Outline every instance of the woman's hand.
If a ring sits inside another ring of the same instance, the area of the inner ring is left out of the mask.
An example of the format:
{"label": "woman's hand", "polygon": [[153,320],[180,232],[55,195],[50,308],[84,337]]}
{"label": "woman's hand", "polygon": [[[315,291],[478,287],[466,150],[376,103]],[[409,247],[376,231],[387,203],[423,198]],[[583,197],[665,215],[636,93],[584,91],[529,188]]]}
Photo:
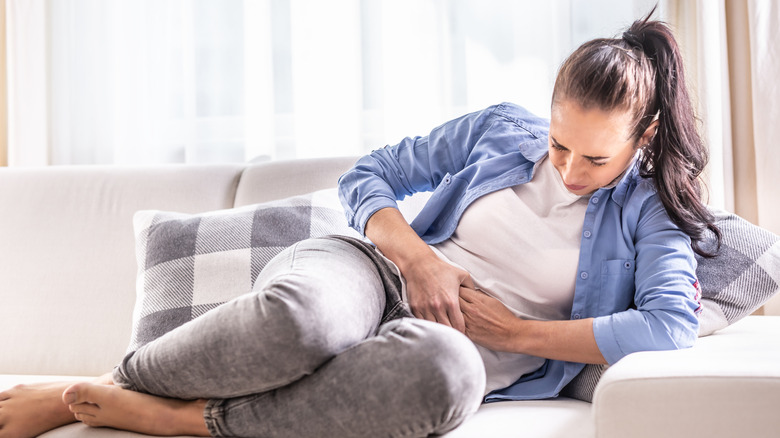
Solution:
{"label": "woman's hand", "polygon": [[459,302],[459,289],[463,286],[474,287],[468,272],[453,266],[440,259],[432,253],[411,264],[402,273],[406,280],[407,292],[411,310],[415,317],[447,325],[465,333],[465,325]]}
{"label": "woman's hand", "polygon": [[481,292],[468,287],[460,287],[459,292],[460,308],[464,318],[465,326],[465,333],[473,342],[495,351],[518,352],[515,344],[521,334],[521,328],[522,320],[514,315],[505,305],[498,300]]}
{"label": "woman's hand", "polygon": [[474,342],[491,350],[527,354],[552,359],[585,363],[602,364],[606,362],[596,343],[592,326],[593,318],[575,320],[553,321],[537,321],[518,318],[500,301],[481,292],[465,287],[460,287],[460,307],[463,314],[466,328],[465,334]]}
{"label": "woman's hand", "polygon": [[474,288],[469,273],[442,261],[412,229],[396,208],[385,208],[376,212],[368,221],[366,227],[366,235],[374,242],[384,255],[394,262],[400,270],[406,281],[410,307],[414,316],[434,322],[438,322],[464,332],[465,327],[459,305],[459,287],[463,285]]}
{"label": "woman's hand", "polygon": [[417,317],[451,326],[463,332],[475,342],[493,350],[521,353],[553,359],[588,363],[606,363],[596,343],[590,318],[573,321],[536,321],[517,318],[499,301],[475,290],[469,274],[440,260],[432,250],[415,233],[396,208],[384,208],[372,215],[366,225],[366,234],[386,256],[398,266],[407,281],[407,290],[413,313]]}

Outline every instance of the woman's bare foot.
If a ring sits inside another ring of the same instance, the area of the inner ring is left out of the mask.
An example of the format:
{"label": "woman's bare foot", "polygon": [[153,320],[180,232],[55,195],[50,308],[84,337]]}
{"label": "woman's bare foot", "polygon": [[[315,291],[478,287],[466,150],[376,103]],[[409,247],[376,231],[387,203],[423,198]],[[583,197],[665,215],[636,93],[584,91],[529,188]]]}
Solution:
{"label": "woman's bare foot", "polygon": [[0,393],[0,438],[23,438],[34,437],[54,428],[75,422],[74,414],[69,411],[67,406],[61,401],[61,393],[73,382],[59,382],[28,385],[19,385]]}
{"label": "woman's bare foot", "polygon": [[[64,390],[73,384],[73,382],[49,382],[25,385],[18,385],[10,389],[0,392],[0,438],[24,438],[36,436],[46,431],[77,421],[74,415],[62,401],[62,394]],[[110,373],[94,379],[93,382],[108,385],[113,384]]]}
{"label": "woman's bare foot", "polygon": [[210,436],[204,420],[203,412],[206,404],[205,400],[186,401],[159,397],[123,389],[115,386],[92,383],[77,383],[67,388],[62,394],[62,401],[68,405],[71,412],[75,413],[75,418],[92,427],[109,427],[154,435],[168,436],[181,435]]}

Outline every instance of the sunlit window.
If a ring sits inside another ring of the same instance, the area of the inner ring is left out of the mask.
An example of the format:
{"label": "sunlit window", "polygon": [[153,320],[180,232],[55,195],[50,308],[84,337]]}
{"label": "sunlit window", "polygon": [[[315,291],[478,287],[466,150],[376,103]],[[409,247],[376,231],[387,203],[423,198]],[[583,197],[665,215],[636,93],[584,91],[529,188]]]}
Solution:
{"label": "sunlit window", "polygon": [[[103,0],[62,0],[32,3],[28,31],[42,34],[46,56],[24,55],[24,41],[17,41],[13,59],[34,69],[37,61],[47,73],[40,85],[41,76],[13,78],[19,93],[44,87],[46,99],[25,102],[32,116],[17,124],[11,141],[24,141],[26,129],[38,139],[44,126],[49,164],[209,162],[237,162],[259,157],[278,159],[361,154],[409,136],[422,135],[447,119],[503,101],[514,101],[539,114],[549,117],[549,100],[556,69],[565,56],[580,43],[593,37],[614,35],[651,9],[656,0],[541,1],[531,0],[265,0]],[[12,104],[25,98],[17,95]]]}

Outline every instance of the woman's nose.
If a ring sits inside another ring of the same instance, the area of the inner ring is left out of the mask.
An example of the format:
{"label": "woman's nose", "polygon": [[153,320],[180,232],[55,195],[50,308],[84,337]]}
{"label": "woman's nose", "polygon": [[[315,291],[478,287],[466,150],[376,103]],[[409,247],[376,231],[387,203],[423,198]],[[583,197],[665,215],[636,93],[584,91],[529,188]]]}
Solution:
{"label": "woman's nose", "polygon": [[580,163],[575,162],[574,158],[569,157],[566,161],[562,169],[562,177],[565,183],[569,184],[576,185],[582,182],[581,179],[583,167]]}

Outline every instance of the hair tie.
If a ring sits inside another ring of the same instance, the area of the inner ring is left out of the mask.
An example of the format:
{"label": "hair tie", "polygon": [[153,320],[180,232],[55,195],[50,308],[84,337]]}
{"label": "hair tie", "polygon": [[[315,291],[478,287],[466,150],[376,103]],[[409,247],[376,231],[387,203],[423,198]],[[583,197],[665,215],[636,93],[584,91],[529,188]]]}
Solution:
{"label": "hair tie", "polygon": [[622,39],[627,42],[630,46],[634,47],[643,48],[642,40],[635,34],[630,30],[626,30],[622,35]]}

